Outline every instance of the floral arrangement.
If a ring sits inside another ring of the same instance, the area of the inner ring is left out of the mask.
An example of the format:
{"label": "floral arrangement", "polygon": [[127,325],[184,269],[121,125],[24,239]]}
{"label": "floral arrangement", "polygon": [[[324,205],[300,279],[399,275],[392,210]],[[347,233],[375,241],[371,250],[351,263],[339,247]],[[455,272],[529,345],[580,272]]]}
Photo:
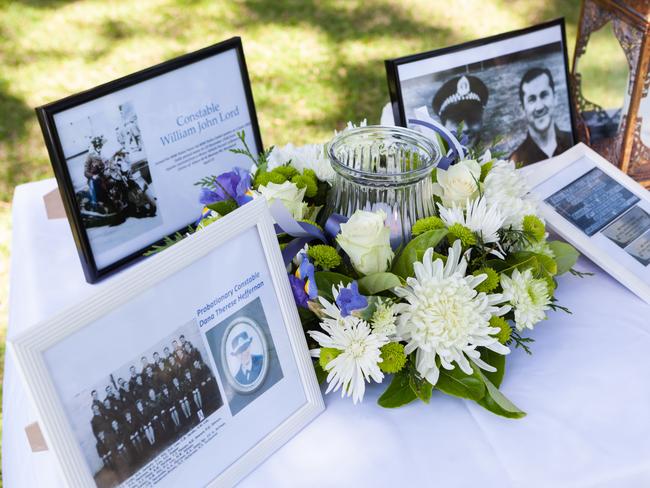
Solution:
{"label": "floral arrangement", "polygon": [[432,173],[437,214],[417,221],[412,227],[412,239],[398,250],[391,249],[384,211],[358,211],[340,222],[335,232],[326,233],[315,222],[334,180],[335,173],[321,145],[274,148],[258,156],[252,155],[241,134],[242,148],[233,151],[250,157],[254,164],[251,170],[239,169],[200,181],[203,212],[197,227],[201,228],[256,197],[264,195],[272,209],[283,208],[282,218],[300,226],[304,233],[279,231],[278,237],[287,265],[289,280],[314,359],[314,366],[320,381],[327,383],[327,392],[339,391],[356,403],[363,399],[367,383],[382,383],[388,374],[393,378],[377,402],[384,407],[398,407],[419,399],[428,403],[434,390],[474,401],[498,415],[517,419],[525,415],[498,390],[505,372],[505,356],[516,346],[529,353],[532,339],[523,335],[545,319],[548,310],[561,308],[554,299],[558,275],[572,270],[579,254],[567,243],[549,240],[545,225],[523,179],[512,162],[493,157],[488,151]]}

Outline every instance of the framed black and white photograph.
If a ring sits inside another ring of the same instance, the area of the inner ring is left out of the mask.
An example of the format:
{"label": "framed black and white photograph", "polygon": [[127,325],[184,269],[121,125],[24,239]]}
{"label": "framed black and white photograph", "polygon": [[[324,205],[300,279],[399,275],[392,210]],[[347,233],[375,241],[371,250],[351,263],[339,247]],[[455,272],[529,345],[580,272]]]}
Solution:
{"label": "framed black and white photograph", "polygon": [[199,187],[194,184],[205,177],[227,171],[238,166],[247,167],[251,164],[244,155],[231,153],[229,149],[238,146],[238,132],[243,132],[254,155],[262,150],[262,143],[241,41],[234,38],[38,108],[37,112],[62,198],[78,249],[87,281],[94,282],[140,257],[154,244],[195,222],[200,214]]}
{"label": "framed black and white photograph", "polygon": [[550,228],[608,273],[645,301],[650,304],[650,195],[647,190],[586,145],[580,143],[563,154],[543,162],[536,168],[522,168],[533,187],[532,193],[540,199],[540,210]]}
{"label": "framed black and white photograph", "polygon": [[233,485],[322,411],[324,406],[265,200],[259,198],[121,275],[89,299],[8,341],[37,407],[40,427],[70,486],[124,487],[157,485],[163,487]]}
{"label": "framed black and white photograph", "polygon": [[470,148],[489,146],[498,139],[496,149],[515,162],[526,165],[560,154],[574,145],[576,140],[570,95],[564,21],[560,19],[535,26],[455,46],[385,61],[394,120],[398,126],[410,126],[409,119],[427,120],[432,118],[454,134],[460,134],[461,143]]}
{"label": "framed black and white photograph", "polygon": [[[72,391],[63,398],[64,408],[72,424],[73,430],[95,479],[98,488],[116,486],[129,478],[188,433],[223,405],[218,384],[210,367],[196,321],[196,319],[180,326],[169,336],[138,354],[88,387]],[[69,377],[74,372],[62,370],[62,376]],[[62,360],[52,352],[53,361]],[[60,385],[64,388],[67,384],[63,378]],[[65,354],[67,348],[62,348],[60,353]]]}

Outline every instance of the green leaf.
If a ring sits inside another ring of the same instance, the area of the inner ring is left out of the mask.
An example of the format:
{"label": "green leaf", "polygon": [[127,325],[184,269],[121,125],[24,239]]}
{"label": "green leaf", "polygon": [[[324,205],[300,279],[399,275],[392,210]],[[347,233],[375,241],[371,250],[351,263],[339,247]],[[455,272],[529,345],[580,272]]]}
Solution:
{"label": "green leaf", "polygon": [[542,254],[534,253],[527,251],[519,251],[509,256],[506,261],[508,268],[497,270],[497,271],[509,273],[516,268],[520,269],[520,270],[531,269],[535,277],[539,278],[540,277],[553,276],[558,273],[558,268],[554,259]]}
{"label": "green leaf", "polygon": [[380,301],[380,297],[374,296],[368,296],[367,298],[368,302],[368,306],[362,310],[358,310],[354,311],[354,315],[355,315],[364,320],[370,322],[373,316],[376,311]]}
{"label": "green leaf", "polygon": [[413,276],[413,263],[421,259],[428,248],[435,247],[447,234],[447,229],[435,229],[424,233],[414,239],[407,244],[395,261],[392,268],[393,273],[403,278]]}
{"label": "green leaf", "polygon": [[521,251],[513,253],[506,260],[508,267],[498,271],[509,274],[516,268],[520,270],[524,270],[529,268],[536,269],[538,265],[536,257],[534,253],[526,251]]}
{"label": "green leaf", "polygon": [[319,295],[330,301],[334,300],[332,293],[332,286],[342,284],[346,286],[353,281],[350,277],[339,273],[327,271],[315,272],[315,280]]}
{"label": "green leaf", "polygon": [[484,265],[491,268],[500,273],[504,271],[508,266],[507,262],[505,260],[497,259],[488,259],[490,260],[486,260]]}
{"label": "green leaf", "polygon": [[147,251],[143,253],[143,256],[150,256],[158,253],[168,248],[181,241],[188,235],[192,234],[196,231],[192,226],[188,226],[185,234],[178,232],[172,236],[168,236],[164,238],[161,244],[151,246]]}
{"label": "green leaf", "polygon": [[223,216],[224,216],[238,208],[238,206],[234,199],[225,200],[206,205],[210,209],[218,213]]}
{"label": "green leaf", "polygon": [[496,387],[499,387],[504,376],[506,359],[504,355],[497,353],[486,348],[480,349],[481,359],[491,366],[495,367],[498,371],[494,372],[481,371]]}
{"label": "green leaf", "polygon": [[193,184],[196,186],[200,186],[209,188],[213,186],[215,182],[217,177],[215,176],[207,176],[198,181]]}
{"label": "green leaf", "polygon": [[479,180],[483,182],[491,170],[493,166],[494,160],[492,160],[485,163],[481,166],[481,172]]}
{"label": "green leaf", "polygon": [[328,374],[321,366],[319,360],[314,360],[313,363],[318,383],[322,384],[326,381]]}
{"label": "green leaf", "polygon": [[314,221],[314,223],[317,219],[318,214],[322,208],[322,206],[309,206],[306,211],[307,211],[306,215],[303,217],[307,220]]}
{"label": "green leaf", "polygon": [[578,252],[574,247],[567,243],[559,241],[549,241],[549,245],[555,256],[555,260],[557,264],[557,274],[560,275],[569,271],[576,263],[579,256]]}
{"label": "green leaf", "polygon": [[546,274],[552,276],[556,275],[558,271],[558,267],[556,261],[552,258],[546,255],[540,254],[535,254],[538,262],[540,274]]}
{"label": "green leaf", "polygon": [[492,382],[476,367],[474,372],[478,373],[485,383],[486,391],[485,396],[477,402],[480,405],[492,412],[498,415],[509,418],[523,418],[526,414],[513,404],[508,398],[504,396]]}
{"label": "green leaf", "polygon": [[440,367],[440,375],[435,387],[439,390],[447,394],[477,401],[481,399],[485,394],[485,383],[475,370],[471,376],[466,374],[458,367],[452,370],[447,370]]}
{"label": "green leaf", "polygon": [[359,289],[361,293],[368,296],[377,294],[384,291],[401,285],[402,283],[398,276],[389,272],[381,272],[368,275],[358,280]]}
{"label": "green leaf", "polygon": [[308,330],[319,327],[320,320],[311,310],[300,307],[298,307],[298,311],[302,326],[304,330]]}
{"label": "green leaf", "polygon": [[416,394],[410,386],[409,375],[405,367],[405,369],[394,375],[390,384],[378,400],[379,405],[385,408],[396,408],[408,404],[417,398]]}
{"label": "green leaf", "polygon": [[419,399],[428,404],[432,395],[433,387],[426,379],[422,378],[416,373],[412,373],[409,377],[409,384],[412,390]]}

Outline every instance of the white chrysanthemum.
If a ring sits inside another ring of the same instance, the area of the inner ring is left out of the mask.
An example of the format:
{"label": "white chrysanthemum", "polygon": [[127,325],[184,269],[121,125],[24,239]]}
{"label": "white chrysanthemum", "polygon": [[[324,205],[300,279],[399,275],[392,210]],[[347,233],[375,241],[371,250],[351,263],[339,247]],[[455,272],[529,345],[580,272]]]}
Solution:
{"label": "white chrysanthemum", "polygon": [[389,300],[379,298],[375,311],[370,320],[373,330],[376,334],[391,337],[396,334],[396,320],[395,305]]}
{"label": "white chrysanthemum", "polygon": [[342,352],[324,367],[329,373],[327,377],[328,386],[326,393],[336,391],[341,387],[341,396],[352,396],[354,404],[362,400],[365,392],[365,382],[371,379],[378,383],[382,381],[384,376],[378,365],[381,361],[380,348],[389,341],[385,336],[374,333],[367,322],[353,315],[342,316],[338,307],[319,296],[320,301],[324,308],[323,312],[327,315],[319,324],[325,333],[318,331],[309,331],[310,336],[315,339],[322,348],[333,348]]}
{"label": "white chrysanthemum", "polygon": [[525,215],[537,215],[537,208],[536,201],[528,194],[529,189],[525,179],[516,169],[514,163],[502,160],[494,161],[491,169],[485,178],[483,192],[489,206],[499,208],[504,218],[505,226],[520,230]]}
{"label": "white chrysanthemum", "polygon": [[468,200],[464,208],[458,205],[454,204],[449,208],[439,204],[439,216],[448,227],[454,224],[458,223],[468,228],[480,236],[484,243],[498,242],[499,239],[498,232],[503,226],[504,222],[504,218],[498,208],[493,206],[488,206],[485,198],[480,198],[472,201]]}
{"label": "white chrysanthemum", "polygon": [[[351,129],[362,127],[366,127],[367,125],[367,119],[364,119],[360,121],[358,125],[350,121],[347,122],[346,127],[341,131],[344,132]],[[339,133],[335,129],[334,134],[336,135]]]}
{"label": "white chrysanthemum", "polygon": [[545,311],[549,309],[550,300],[547,283],[542,279],[533,279],[532,272],[529,268],[522,273],[516,268],[509,277],[505,274],[501,276],[501,285],[503,289],[504,295],[514,308],[515,322],[516,327],[520,331],[526,328],[532,329],[536,323],[546,318]]}
{"label": "white chrysanthemum", "polygon": [[314,171],[318,179],[332,184],[335,177],[335,173],[325,152],[323,145],[315,144],[300,146],[295,146],[292,144],[288,144],[282,147],[275,147],[269,156],[269,170],[287,163],[291,160],[291,166],[295,167],[298,171],[302,172],[306,169],[310,169]]}
{"label": "white chrysanthemum", "polygon": [[489,321],[491,317],[505,314],[510,310],[510,306],[497,306],[506,300],[501,294],[478,293],[474,288],[487,278],[485,274],[466,276],[467,261],[461,254],[461,244],[457,239],[450,249],[446,264],[440,259],[432,260],[433,249],[429,248],[425,253],[423,261],[414,263],[415,277],[407,278],[407,286],[395,288],[395,293],[407,301],[396,306],[399,313],[397,332],[398,337],[407,342],[405,349],[407,355],[416,350],[416,370],[433,385],[437,383],[440,372],[435,359],[440,358],[441,367],[454,370],[454,362],[468,375],[473,371],[468,359],[481,368],[490,371],[496,370],[481,359],[477,347],[482,346],[500,354],[511,352],[492,335],[499,333],[500,328],[490,327]]}

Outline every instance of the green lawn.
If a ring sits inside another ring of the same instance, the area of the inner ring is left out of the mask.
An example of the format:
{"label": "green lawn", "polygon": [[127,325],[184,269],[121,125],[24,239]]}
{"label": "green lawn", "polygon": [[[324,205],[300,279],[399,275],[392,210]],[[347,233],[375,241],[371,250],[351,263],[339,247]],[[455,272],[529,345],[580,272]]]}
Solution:
{"label": "green lawn", "polygon": [[[128,1],[0,0],[0,340],[4,343],[7,315],[8,267],[11,228],[10,205],[13,189],[18,184],[52,176],[50,165],[34,113],[34,107],[238,34],[243,38],[264,144],[305,143],[325,140],[348,121],[367,117],[370,123],[378,122],[381,106],[388,100],[383,59],[437,48],[525,26],[565,15],[569,48],[572,53],[579,7],[579,1],[457,0],[449,2],[422,0],[265,1],[261,0],[146,0]],[[605,38],[597,55],[588,60],[583,71],[599,80],[595,97],[605,103],[619,99],[616,89],[625,81],[625,72],[611,69],[619,51],[615,44]]]}

